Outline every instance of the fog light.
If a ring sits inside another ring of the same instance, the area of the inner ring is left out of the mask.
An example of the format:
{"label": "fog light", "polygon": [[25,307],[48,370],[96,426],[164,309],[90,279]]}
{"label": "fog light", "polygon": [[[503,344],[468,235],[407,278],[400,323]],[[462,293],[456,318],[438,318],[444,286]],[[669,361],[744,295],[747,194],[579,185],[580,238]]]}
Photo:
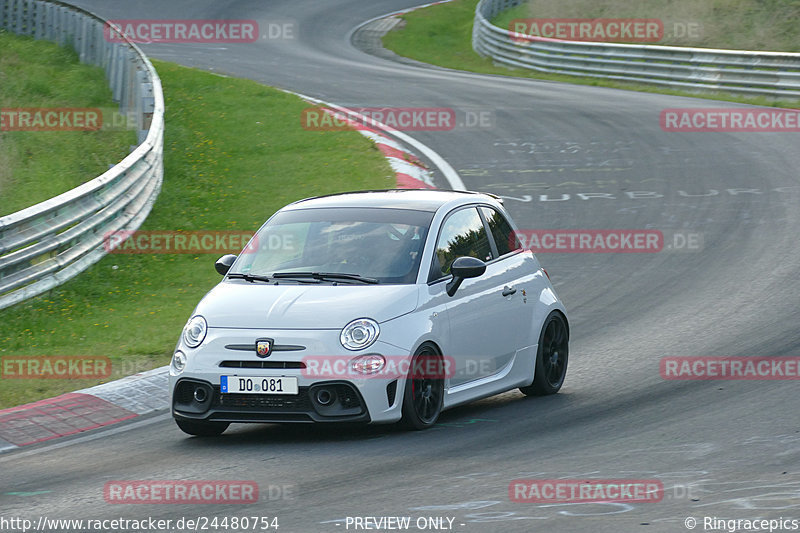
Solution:
{"label": "fog light", "polygon": [[186,357],[184,353],[180,351],[176,351],[173,356],[172,361],[172,366],[176,373],[181,373],[185,369],[186,365]]}
{"label": "fog light", "polygon": [[384,367],[386,362],[383,356],[376,354],[369,354],[354,358],[350,363],[351,370],[360,374],[373,374],[379,372]]}
{"label": "fog light", "polygon": [[316,393],[316,400],[319,404],[323,406],[327,406],[331,404],[335,399],[335,394],[327,389],[319,389]]}
{"label": "fog light", "polygon": [[207,397],[207,395],[206,390],[202,387],[199,386],[195,389],[194,394],[194,398],[198,403],[202,403],[206,401]]}

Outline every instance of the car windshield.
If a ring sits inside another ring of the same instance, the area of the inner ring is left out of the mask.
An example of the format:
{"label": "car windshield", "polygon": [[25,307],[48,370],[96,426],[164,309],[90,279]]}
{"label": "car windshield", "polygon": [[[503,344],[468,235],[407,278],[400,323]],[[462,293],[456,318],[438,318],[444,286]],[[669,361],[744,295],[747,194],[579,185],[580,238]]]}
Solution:
{"label": "car windshield", "polygon": [[293,209],[277,213],[259,231],[237,260],[230,275],[266,276],[278,281],[356,283],[363,281],[370,283],[407,284],[415,282],[419,268],[422,252],[433,213],[407,209],[375,208],[316,208],[312,209]]}

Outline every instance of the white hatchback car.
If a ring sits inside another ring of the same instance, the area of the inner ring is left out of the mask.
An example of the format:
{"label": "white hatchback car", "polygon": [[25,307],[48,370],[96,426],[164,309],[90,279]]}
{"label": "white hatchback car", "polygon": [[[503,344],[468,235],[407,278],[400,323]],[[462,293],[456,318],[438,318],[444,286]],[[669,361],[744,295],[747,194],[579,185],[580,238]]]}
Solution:
{"label": "white hatchback car", "polygon": [[290,204],[270,217],[239,256],[223,256],[214,266],[226,277],[201,300],[181,334],[170,365],[171,411],[180,429],[192,435],[218,435],[233,422],[343,422],[390,423],[402,420],[411,428],[424,429],[435,424],[442,410],[519,387],[526,395],[554,394],[561,388],[567,368],[569,328],[566,312],[536,256],[520,247],[515,228],[498,197],[478,193],[424,190],[393,190],[357,192],[307,199]]}

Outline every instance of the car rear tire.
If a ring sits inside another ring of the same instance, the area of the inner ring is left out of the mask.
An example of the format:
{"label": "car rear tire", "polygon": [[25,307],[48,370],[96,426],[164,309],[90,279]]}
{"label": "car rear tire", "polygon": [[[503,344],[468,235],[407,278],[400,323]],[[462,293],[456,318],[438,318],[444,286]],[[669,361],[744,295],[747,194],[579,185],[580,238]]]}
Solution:
{"label": "car rear tire", "polygon": [[[402,422],[408,429],[419,430],[428,429],[436,423],[441,412],[443,403],[444,389],[443,360],[434,346],[427,343],[421,346],[413,356],[408,378],[406,379],[402,410]],[[416,363],[434,357],[438,363],[433,365]],[[432,366],[436,368],[434,376],[425,373]]]}
{"label": "car rear tire", "polygon": [[230,423],[224,422],[208,422],[198,421],[176,420],[176,423],[181,430],[189,435],[209,437],[221,435],[228,427]]}
{"label": "car rear tire", "polygon": [[569,336],[566,321],[561,313],[554,311],[546,318],[540,335],[535,366],[534,382],[529,386],[521,387],[520,391],[529,396],[538,396],[556,394],[563,384],[567,369],[569,351],[568,346]]}

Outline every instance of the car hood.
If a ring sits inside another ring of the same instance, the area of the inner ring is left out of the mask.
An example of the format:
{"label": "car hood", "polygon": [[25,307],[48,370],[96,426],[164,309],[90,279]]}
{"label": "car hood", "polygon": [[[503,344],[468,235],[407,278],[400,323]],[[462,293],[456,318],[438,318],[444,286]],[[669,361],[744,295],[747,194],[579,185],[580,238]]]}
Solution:
{"label": "car hood", "polygon": [[416,285],[323,285],[289,284],[273,285],[235,281],[226,281],[218,285],[203,298],[195,312],[205,317],[210,327],[232,328],[307,329],[339,329],[355,318],[370,318],[381,323],[411,312],[417,307],[418,291]]}

